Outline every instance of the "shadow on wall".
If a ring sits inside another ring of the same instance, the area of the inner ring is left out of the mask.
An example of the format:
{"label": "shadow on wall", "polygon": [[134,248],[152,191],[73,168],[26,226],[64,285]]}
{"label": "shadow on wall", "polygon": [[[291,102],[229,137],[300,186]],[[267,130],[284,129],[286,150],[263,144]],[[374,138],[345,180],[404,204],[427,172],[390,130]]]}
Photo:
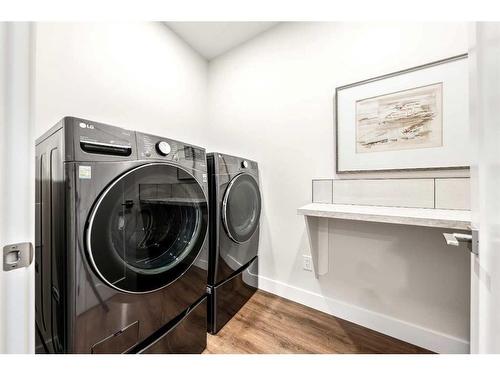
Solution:
{"label": "shadow on wall", "polygon": [[330,220],[330,261],[328,274],[319,277],[318,283],[324,297],[346,303],[400,320],[409,322],[442,333],[468,340],[469,334],[469,303],[470,299],[469,284],[469,254],[466,248],[448,247],[442,237],[443,230],[436,228],[429,228],[379,223],[355,222],[344,220]]}
{"label": "shadow on wall", "polygon": [[[258,251],[259,259],[259,275],[263,275],[267,274],[269,269],[273,269],[276,267],[276,263],[273,251],[272,242],[273,244],[273,233],[272,233],[267,215],[267,210],[268,206],[266,203],[266,198],[263,192],[262,171],[262,167],[259,163],[259,183],[261,198],[261,213],[259,227],[260,232],[259,235],[259,247]],[[265,264],[263,261],[265,258]]]}

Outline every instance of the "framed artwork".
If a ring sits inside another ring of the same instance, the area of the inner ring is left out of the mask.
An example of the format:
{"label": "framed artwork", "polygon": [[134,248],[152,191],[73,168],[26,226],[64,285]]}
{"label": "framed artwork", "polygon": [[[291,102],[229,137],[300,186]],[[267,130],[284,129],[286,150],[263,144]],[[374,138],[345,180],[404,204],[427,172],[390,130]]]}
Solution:
{"label": "framed artwork", "polygon": [[430,169],[468,168],[470,164],[469,153],[468,74],[467,53],[443,60],[336,88],[335,103],[337,173]]}

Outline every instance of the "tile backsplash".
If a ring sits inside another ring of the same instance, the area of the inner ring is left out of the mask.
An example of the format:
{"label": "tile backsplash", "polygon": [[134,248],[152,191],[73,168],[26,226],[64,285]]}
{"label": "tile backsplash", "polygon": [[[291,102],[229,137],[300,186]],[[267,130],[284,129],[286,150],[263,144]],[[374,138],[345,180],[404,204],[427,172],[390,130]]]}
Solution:
{"label": "tile backsplash", "polygon": [[442,209],[465,209],[470,210],[470,178],[450,178],[448,179],[436,179],[435,190],[435,207]]}
{"label": "tile backsplash", "polygon": [[312,201],[315,203],[333,203],[333,194],[332,196],[333,188],[333,179],[319,179],[312,181]]}
{"label": "tile backsplash", "polygon": [[470,178],[408,178],[406,179],[316,179],[312,179],[312,203],[321,203],[350,204],[404,207],[430,208],[453,209],[470,209]]}

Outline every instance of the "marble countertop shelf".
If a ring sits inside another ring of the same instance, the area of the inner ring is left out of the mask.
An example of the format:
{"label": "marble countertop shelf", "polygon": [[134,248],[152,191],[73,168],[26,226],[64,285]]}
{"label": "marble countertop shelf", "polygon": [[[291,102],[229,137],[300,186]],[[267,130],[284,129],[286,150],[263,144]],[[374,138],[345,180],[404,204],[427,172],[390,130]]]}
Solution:
{"label": "marble countertop shelf", "polygon": [[468,210],[456,210],[438,209],[373,206],[330,204],[311,203],[301,207],[297,211],[300,215],[326,218],[352,220],[375,222],[432,227],[455,229],[460,230],[470,230],[471,218],[471,212]]}

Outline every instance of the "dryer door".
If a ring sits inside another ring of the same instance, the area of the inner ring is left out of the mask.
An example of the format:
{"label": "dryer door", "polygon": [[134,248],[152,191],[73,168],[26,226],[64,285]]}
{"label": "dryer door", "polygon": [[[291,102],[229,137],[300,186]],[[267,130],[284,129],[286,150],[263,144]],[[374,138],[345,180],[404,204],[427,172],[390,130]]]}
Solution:
{"label": "dryer door", "polygon": [[89,216],[86,233],[86,246],[90,261],[103,281],[112,287],[124,292],[143,293],[160,289],[177,279],[192,265],[201,250],[207,231],[207,202],[205,194],[198,182],[189,172],[174,165],[162,164],[148,164],[130,170],[111,183],[100,196]]}
{"label": "dryer door", "polygon": [[261,201],[259,188],[255,179],[249,174],[245,173],[241,173],[231,180],[227,188],[223,199],[222,218],[226,232],[231,239],[237,243],[243,243],[249,240],[257,229],[259,224],[261,208]]}

